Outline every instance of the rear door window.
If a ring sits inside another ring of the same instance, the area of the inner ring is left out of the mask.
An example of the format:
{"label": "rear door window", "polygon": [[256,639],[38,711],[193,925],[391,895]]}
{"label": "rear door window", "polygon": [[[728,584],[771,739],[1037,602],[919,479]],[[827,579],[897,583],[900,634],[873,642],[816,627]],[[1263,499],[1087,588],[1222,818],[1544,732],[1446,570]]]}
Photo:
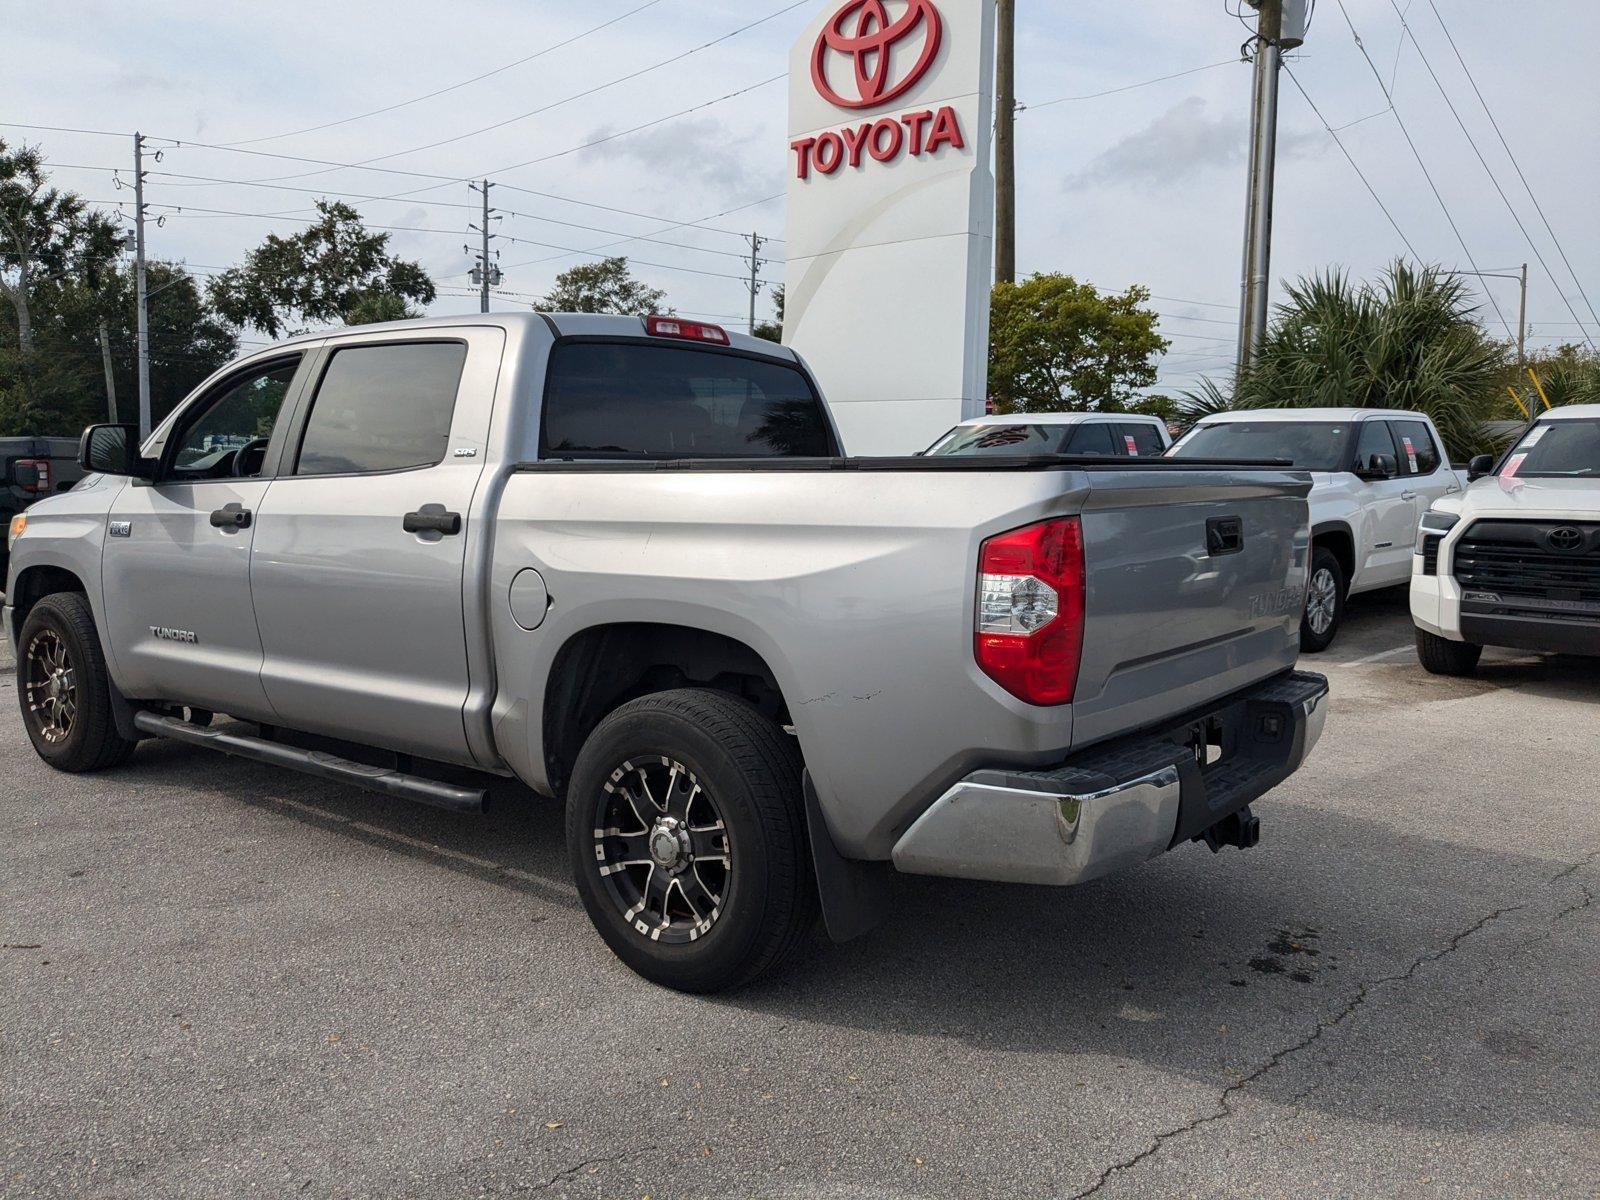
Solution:
{"label": "rear door window", "polygon": [[1076,425],[1063,450],[1063,454],[1079,456],[1112,456],[1123,453],[1120,437],[1113,443],[1111,424],[1104,422],[1094,422]]}
{"label": "rear door window", "polygon": [[1161,457],[1166,449],[1160,434],[1154,426],[1140,421],[1116,424],[1114,433],[1120,453],[1134,457]]}
{"label": "rear door window", "polygon": [[394,343],[336,349],[323,373],[301,441],[296,475],[368,474],[434,466],[444,460],[467,347],[459,342],[427,343]]}
{"label": "rear door window", "polygon": [[777,362],[735,354],[641,343],[568,342],[555,347],[550,363],[541,434],[541,457],[557,459],[623,459],[829,457],[838,453],[821,401],[800,369]]}
{"label": "rear door window", "polygon": [[[1397,449],[1387,421],[1373,420],[1360,424],[1357,445],[1355,469],[1363,471],[1369,469],[1373,455],[1381,454],[1391,459],[1396,459]],[[1399,469],[1403,472],[1405,464],[1401,464]]]}
{"label": "rear door window", "polygon": [[1410,475],[1428,475],[1436,471],[1441,464],[1442,457],[1427,424],[1419,421],[1395,421],[1393,427],[1400,454],[1399,463],[1401,472]]}

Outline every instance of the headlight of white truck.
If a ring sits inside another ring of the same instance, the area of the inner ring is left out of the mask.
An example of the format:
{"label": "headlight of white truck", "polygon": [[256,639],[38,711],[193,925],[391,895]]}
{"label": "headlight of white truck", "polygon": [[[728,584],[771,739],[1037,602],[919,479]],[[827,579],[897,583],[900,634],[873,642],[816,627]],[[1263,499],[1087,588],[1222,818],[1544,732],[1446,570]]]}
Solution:
{"label": "headlight of white truck", "polygon": [[27,518],[25,514],[16,514],[10,521],[7,544],[8,550],[22,534],[27,524]]}
{"label": "headlight of white truck", "polygon": [[1423,533],[1446,534],[1461,520],[1460,515],[1436,510],[1431,510],[1423,514],[1420,521],[1420,529]]}

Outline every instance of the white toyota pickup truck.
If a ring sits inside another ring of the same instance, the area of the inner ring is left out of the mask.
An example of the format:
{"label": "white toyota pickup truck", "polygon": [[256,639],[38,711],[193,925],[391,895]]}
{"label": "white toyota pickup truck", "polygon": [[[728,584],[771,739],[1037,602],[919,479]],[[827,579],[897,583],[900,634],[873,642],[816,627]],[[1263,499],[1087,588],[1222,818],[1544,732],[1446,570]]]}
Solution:
{"label": "white toyota pickup truck", "polygon": [[1410,578],[1419,520],[1438,499],[1459,494],[1467,485],[1466,475],[1449,466],[1438,431],[1426,415],[1410,411],[1348,408],[1309,408],[1277,410],[1245,410],[1206,417],[1181,438],[1169,453],[1174,457],[1285,461],[1312,473],[1313,486],[1309,498],[1313,543],[1310,578],[1301,633],[1302,650],[1312,654],[1327,649],[1337,635],[1349,595],[1402,585]]}
{"label": "white toyota pickup truck", "polygon": [[1485,644],[1544,652],[1600,656],[1600,404],[1560,408],[1539,418],[1497,465],[1486,455],[1470,464],[1473,481],[1463,494],[1444,498],[1423,517],[1411,588],[1411,604],[1421,665],[1434,674],[1465,675],[1475,670]]}

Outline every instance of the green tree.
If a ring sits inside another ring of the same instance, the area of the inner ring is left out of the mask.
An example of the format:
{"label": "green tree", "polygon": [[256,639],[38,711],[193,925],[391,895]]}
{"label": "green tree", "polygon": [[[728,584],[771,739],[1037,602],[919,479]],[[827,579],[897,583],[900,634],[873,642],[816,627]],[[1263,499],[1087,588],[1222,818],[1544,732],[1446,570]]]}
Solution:
{"label": "green tree", "polygon": [[1377,282],[1357,284],[1337,269],[1289,284],[1255,360],[1227,389],[1210,379],[1184,399],[1190,415],[1230,408],[1301,407],[1377,407],[1424,411],[1434,420],[1453,456],[1461,458],[1489,446],[1482,422],[1495,414],[1508,360],[1508,346],[1490,337],[1479,324],[1467,288],[1458,277],[1396,261]]}
{"label": "green tree", "polygon": [[1137,389],[1155,383],[1155,360],[1170,344],[1157,333],[1158,314],[1145,306],[1150,294],[1139,286],[1111,295],[1063,274],[1036,274],[1021,283],[998,283],[993,290],[989,366],[989,392],[997,412],[1126,411],[1139,400]]}
{"label": "green tree", "polygon": [[359,323],[420,315],[409,304],[427,304],[435,298],[435,286],[419,264],[396,258],[388,252],[388,234],[367,231],[354,207],[338,202],[317,201],[320,220],[290,237],[271,235],[239,265],[212,279],[209,290],[211,302],[222,317],[235,326],[253,326],[274,338],[308,324]]}
{"label": "green tree", "polygon": [[[1600,354],[1576,344],[1565,344],[1532,357],[1528,364],[1537,372],[1541,387],[1553,407],[1575,404],[1600,404]],[[1530,399],[1542,411],[1543,407],[1524,368],[1512,364],[1507,371],[1496,399],[1500,406],[1497,416],[1512,420],[1523,420],[1523,411],[1511,400],[1508,389],[1514,389],[1522,398],[1525,405]]]}
{"label": "green tree", "polygon": [[10,148],[0,140],[0,294],[7,303],[0,320],[0,433],[26,433],[57,427],[63,405],[70,405],[86,386],[86,373],[78,364],[50,353],[55,309],[63,292],[95,285],[85,282],[102,274],[117,255],[119,244],[115,228],[106,217],[92,211],[81,197],[50,185],[43,152],[37,147]]}
{"label": "green tree", "polygon": [[786,298],[784,285],[779,285],[774,289],[773,300],[776,317],[775,322],[758,322],[752,331],[754,336],[777,343],[781,343],[785,318],[785,302]]}
{"label": "green tree", "polygon": [[558,275],[553,290],[538,302],[538,308],[550,312],[603,313],[630,315],[669,314],[674,310],[662,307],[667,294],[633,278],[629,270],[627,257],[618,256],[576,266]]}

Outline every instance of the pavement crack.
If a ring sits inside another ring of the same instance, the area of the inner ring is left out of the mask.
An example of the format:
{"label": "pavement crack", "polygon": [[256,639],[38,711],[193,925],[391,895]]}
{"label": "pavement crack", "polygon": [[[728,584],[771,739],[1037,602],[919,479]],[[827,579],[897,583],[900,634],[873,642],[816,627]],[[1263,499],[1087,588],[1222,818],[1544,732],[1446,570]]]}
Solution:
{"label": "pavement crack", "polygon": [[518,1189],[524,1192],[546,1191],[560,1183],[574,1178],[581,1172],[589,1169],[614,1164],[643,1153],[659,1149],[652,1144],[625,1153],[583,1160],[559,1171],[547,1180]]}
{"label": "pavement crack", "polygon": [[[1073,1194],[1072,1200],[1093,1196],[1115,1177],[1132,1169],[1158,1153],[1170,1142],[1212,1123],[1229,1118],[1234,1114],[1233,1102],[1238,1093],[1278,1068],[1285,1061],[1319,1041],[1324,1035],[1346,1023],[1364,1006],[1375,991],[1388,985],[1409,982],[1422,967],[1450,956],[1467,940],[1497,920],[1527,906],[1519,903],[1498,908],[1451,937],[1444,946],[1428,952],[1413,960],[1403,971],[1361,983],[1352,998],[1332,1016],[1322,1018],[1306,1036],[1274,1053],[1257,1068],[1230,1084],[1220,1092],[1214,1109],[1155,1135],[1151,1143],[1137,1154],[1106,1167],[1089,1187]],[[1552,879],[1551,883],[1581,867],[1580,862]]]}

